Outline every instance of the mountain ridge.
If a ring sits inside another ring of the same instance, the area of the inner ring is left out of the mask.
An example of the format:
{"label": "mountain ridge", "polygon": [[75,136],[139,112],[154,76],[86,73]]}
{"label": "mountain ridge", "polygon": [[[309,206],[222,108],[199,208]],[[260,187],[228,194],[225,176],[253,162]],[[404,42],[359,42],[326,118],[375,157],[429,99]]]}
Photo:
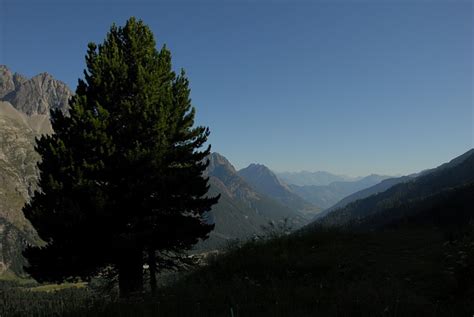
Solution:
{"label": "mountain ridge", "polygon": [[67,113],[68,101],[72,94],[65,84],[55,80],[51,75],[45,73],[35,76],[30,79],[17,73],[13,73],[4,65],[0,65],[0,225],[0,274],[8,270],[20,275],[24,261],[21,254],[22,247],[26,244],[39,244],[40,240],[32,226],[23,214],[22,207],[31,197],[36,188],[39,175],[36,164],[40,158],[35,149],[35,138],[41,135],[53,133],[50,121],[50,109],[59,109]]}
{"label": "mountain ridge", "polygon": [[389,178],[375,185],[359,191],[352,194],[342,199],[334,205],[324,210],[320,213],[316,215],[314,220],[323,217],[332,211],[338,209],[342,208],[346,206],[350,203],[355,201],[369,197],[369,196],[383,192],[396,185],[400,183],[404,183],[414,179],[414,178],[425,175],[437,170],[441,170],[447,168],[455,166],[470,156],[474,154],[474,149],[472,149],[456,157],[448,162],[442,164],[437,167],[429,169],[424,170],[420,172],[404,176],[399,177]]}
{"label": "mountain ridge", "polygon": [[320,208],[305,200],[291,190],[290,187],[283,182],[265,165],[252,163],[247,167],[242,169],[237,172],[243,179],[258,191],[274,199],[280,203],[288,207],[307,214],[313,214],[319,212]]}
{"label": "mountain ridge", "polygon": [[324,171],[317,171],[313,172],[307,171],[300,171],[298,172],[279,172],[275,173],[282,181],[288,184],[302,186],[312,186],[310,185],[319,186],[325,186],[337,181],[356,181],[362,177],[354,177],[343,175],[339,175]]}
{"label": "mountain ridge", "polygon": [[415,201],[435,195],[449,189],[466,185],[474,182],[474,150],[471,149],[448,162],[426,172],[422,173],[418,176],[395,185],[382,192],[377,193],[362,199],[351,202],[343,208],[335,209],[313,222],[310,226],[319,224],[327,226],[342,226],[349,223],[360,222],[365,218],[379,214],[389,209],[395,210],[406,205],[408,206]]}
{"label": "mountain ridge", "polygon": [[0,65],[0,100],[8,102],[21,112],[29,116],[36,115],[49,115],[50,110],[57,109],[67,113],[69,99],[74,95],[64,82],[55,79],[48,73],[44,72],[29,78],[17,73],[13,73],[4,65]]}
{"label": "mountain ridge", "polygon": [[234,240],[243,240],[263,234],[263,226],[268,225],[269,222],[280,222],[288,219],[290,224],[296,228],[306,224],[308,220],[301,214],[281,204],[270,197],[256,190],[241,177],[238,174],[234,166],[223,156],[216,152],[209,154],[209,164],[205,174],[209,179],[210,188],[209,195],[221,194],[221,198],[217,205],[213,206],[209,214],[210,221],[216,224],[215,228],[211,233],[209,239],[199,243],[196,249],[205,250],[218,248]]}
{"label": "mountain ridge", "polygon": [[331,182],[331,184],[322,186],[316,185],[299,186],[297,185],[289,185],[294,192],[309,202],[326,209],[332,206],[345,197],[365,188],[375,185],[388,178],[387,176],[372,174],[357,180],[348,182],[344,181]]}

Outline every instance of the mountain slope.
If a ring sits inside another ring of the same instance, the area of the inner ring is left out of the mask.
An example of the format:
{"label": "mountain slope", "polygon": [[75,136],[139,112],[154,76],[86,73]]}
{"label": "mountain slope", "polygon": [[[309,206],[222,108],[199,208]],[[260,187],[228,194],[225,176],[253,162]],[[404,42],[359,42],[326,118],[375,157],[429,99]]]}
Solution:
{"label": "mountain slope", "polygon": [[262,226],[266,225],[270,222],[277,222],[282,221],[286,218],[290,220],[291,225],[297,228],[303,225],[307,222],[301,214],[281,204],[264,194],[257,191],[242,178],[238,175],[236,170],[226,158],[217,153],[212,153],[209,158],[210,162],[206,173],[209,178],[210,188],[209,195],[221,194],[221,198],[218,204],[213,207],[210,213],[210,221],[216,224],[214,231],[211,232],[209,239],[197,245],[199,249],[209,249],[223,246],[227,242],[236,239],[247,239],[255,235],[262,234]]}
{"label": "mountain slope", "polygon": [[346,182],[334,182],[325,186],[304,186],[290,185],[291,190],[292,190],[304,199],[315,205],[325,208],[329,208],[338,202],[338,201],[347,196],[362,189],[372,186],[389,177],[378,175],[370,175],[356,181]]}
{"label": "mountain slope", "polygon": [[391,187],[397,184],[406,182],[411,180],[416,177],[426,175],[436,170],[440,171],[439,170],[455,166],[461,162],[474,153],[474,150],[470,150],[447,163],[445,163],[440,166],[436,168],[425,170],[421,172],[411,175],[387,179],[375,185],[359,191],[352,194],[342,199],[334,205],[328,208],[315,216],[315,220],[326,215],[330,212],[334,210],[342,208],[346,206],[350,203],[357,200],[363,199],[372,195],[385,191]]}
{"label": "mountain slope", "polygon": [[280,181],[277,177],[269,168],[264,165],[258,164],[252,164],[247,167],[238,171],[238,175],[242,177],[245,181],[258,191],[270,197],[289,208],[308,214],[312,214],[317,213],[321,209],[313,205],[294,193],[287,185]]}
{"label": "mountain slope", "polygon": [[36,187],[36,182],[38,175],[36,164],[39,158],[34,149],[35,133],[29,126],[25,116],[20,113],[7,102],[0,102],[0,275],[8,269],[17,273],[21,271],[21,246],[26,242],[33,243],[37,238],[35,231],[21,211],[23,206]]}
{"label": "mountain slope", "polygon": [[315,224],[334,226],[345,225],[363,222],[366,218],[392,210],[402,210],[410,207],[410,206],[423,200],[429,200],[431,196],[436,195],[456,187],[467,186],[474,182],[474,151],[470,150],[461,156],[456,158],[447,164],[443,164],[439,168],[433,169],[409,181],[392,186],[387,190],[360,200],[355,201],[343,208],[329,212],[326,216],[316,220]]}
{"label": "mountain slope", "polygon": [[444,189],[432,195],[413,200],[408,204],[403,205],[401,209],[399,206],[386,209],[380,212],[364,218],[351,224],[359,229],[366,230],[370,230],[387,227],[394,228],[406,225],[416,226],[431,225],[440,228],[453,237],[457,234],[461,234],[469,225],[474,219],[474,182],[452,188]]}
{"label": "mountain slope", "polygon": [[415,176],[403,176],[401,177],[393,178],[389,178],[382,181],[370,187],[361,190],[349,195],[342,199],[332,206],[320,213],[316,215],[315,219],[320,218],[324,216],[333,210],[339,209],[344,207],[350,203],[357,200],[362,199],[386,190],[395,185],[401,183],[411,180]]}
{"label": "mountain slope", "polygon": [[38,174],[35,163],[39,160],[39,156],[34,149],[36,133],[31,129],[25,116],[12,107],[8,102],[0,102],[0,172],[0,216],[13,223],[21,229],[26,220],[19,211],[36,187],[36,181]]}
{"label": "mountain slope", "polygon": [[35,244],[40,242],[34,229],[24,216],[22,212],[23,205],[29,200],[37,185],[38,172],[36,164],[40,157],[34,149],[35,143],[35,138],[42,134],[52,132],[49,116],[49,109],[56,108],[66,112],[68,99],[71,95],[70,90],[63,84],[53,79],[50,75],[42,74],[29,79],[19,74],[13,74],[6,66],[0,65],[0,274],[8,270],[21,274],[23,260],[21,254],[22,246],[27,243]]}

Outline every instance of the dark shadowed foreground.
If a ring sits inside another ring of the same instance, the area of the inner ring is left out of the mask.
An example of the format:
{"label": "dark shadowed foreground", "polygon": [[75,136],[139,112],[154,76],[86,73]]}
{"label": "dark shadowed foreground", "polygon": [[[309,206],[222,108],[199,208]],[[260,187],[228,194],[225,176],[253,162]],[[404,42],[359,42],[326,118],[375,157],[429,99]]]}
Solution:
{"label": "dark shadowed foreground", "polygon": [[170,286],[160,289],[156,297],[135,301],[114,301],[111,296],[94,295],[94,291],[88,288],[63,290],[53,293],[27,291],[21,288],[1,292],[0,315],[79,316],[230,316],[311,316],[317,314],[323,316],[470,316],[474,310],[474,256],[474,235],[471,230],[455,237],[440,229],[431,226],[403,227],[395,229],[369,233],[355,233],[335,231],[317,231],[294,236],[286,236],[264,241],[250,242],[235,248],[215,259],[209,265],[187,275]]}

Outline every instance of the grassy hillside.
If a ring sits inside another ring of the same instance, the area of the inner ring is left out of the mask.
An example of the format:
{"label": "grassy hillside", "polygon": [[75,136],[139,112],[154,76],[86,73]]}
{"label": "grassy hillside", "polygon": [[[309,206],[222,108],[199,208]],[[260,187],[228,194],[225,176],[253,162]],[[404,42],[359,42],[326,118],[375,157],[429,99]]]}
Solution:
{"label": "grassy hillside", "polygon": [[474,217],[474,182],[466,185],[453,188],[449,188],[432,195],[418,199],[414,199],[408,204],[404,204],[402,208],[398,207],[390,208],[384,210],[371,216],[350,223],[350,226],[363,230],[370,230],[376,228],[391,227],[395,227],[406,224],[416,225],[417,224],[430,224],[435,226],[444,228],[447,232],[454,232],[459,231],[459,227],[471,221]]}
{"label": "grassy hillside", "polygon": [[[307,233],[296,236],[286,236],[266,241],[248,243],[219,257],[207,266],[183,277],[176,284],[160,289],[158,297],[132,302],[96,301],[91,290],[72,290],[57,293],[56,297],[45,293],[51,304],[49,308],[43,305],[40,311],[57,310],[63,298],[63,316],[69,307],[73,316],[233,316],[349,316],[471,316],[474,311],[474,235],[471,231],[450,244],[441,231],[431,226],[405,227],[399,229],[365,233],[344,232],[332,230]],[[15,294],[9,293],[9,312],[26,308],[12,305],[27,300],[31,306],[42,305],[42,299],[28,296],[29,292],[17,290]],[[73,301],[71,291],[79,295]]]}

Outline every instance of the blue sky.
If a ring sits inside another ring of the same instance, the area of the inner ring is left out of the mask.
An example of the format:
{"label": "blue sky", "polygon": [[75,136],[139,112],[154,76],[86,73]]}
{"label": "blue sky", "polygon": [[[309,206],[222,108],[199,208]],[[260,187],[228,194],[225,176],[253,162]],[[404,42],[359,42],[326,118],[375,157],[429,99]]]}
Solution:
{"label": "blue sky", "polygon": [[405,174],[436,166],[474,147],[473,85],[473,5],[471,1],[446,0],[380,1],[180,1],[170,2],[148,1],[42,1],[2,0],[0,7],[0,63],[8,65],[11,70],[30,76],[46,71],[75,88],[78,79],[82,74],[87,43],[102,41],[112,22],[122,25],[129,16],[139,17],[152,28],[160,47],[164,42],[172,50],[174,67],[186,69],[191,82],[193,102],[197,109],[197,124],[210,126],[212,148],[226,156],[239,168],[253,162],[263,163],[276,171],[325,170],[339,174],[362,175],[371,173],[392,174]]}

